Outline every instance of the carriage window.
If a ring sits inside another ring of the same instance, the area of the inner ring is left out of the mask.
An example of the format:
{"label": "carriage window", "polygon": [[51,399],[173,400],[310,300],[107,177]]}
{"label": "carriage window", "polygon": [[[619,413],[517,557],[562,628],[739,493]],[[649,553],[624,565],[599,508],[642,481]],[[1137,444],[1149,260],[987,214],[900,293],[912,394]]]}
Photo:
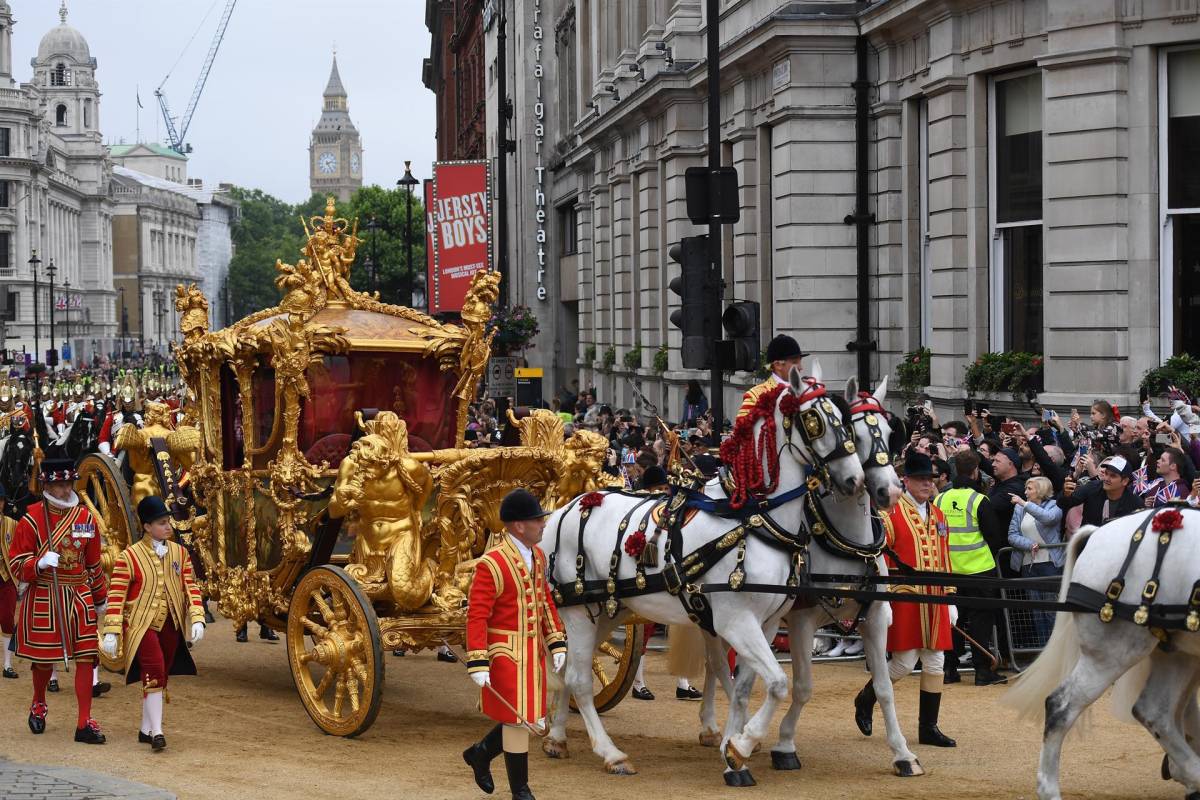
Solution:
{"label": "carriage window", "polygon": [[417,451],[454,447],[457,405],[452,395],[457,379],[457,373],[440,371],[436,362],[414,353],[352,353],[347,356],[326,356],[321,364],[308,368],[310,395],[303,405],[300,423],[299,447],[310,462],[328,461],[334,468],[348,452],[352,441],[358,434],[355,411],[392,410],[408,423],[410,450]]}
{"label": "carriage window", "polygon": [[221,368],[221,385],[222,442],[223,468],[227,470],[240,468],[244,461],[241,397],[237,379],[230,367],[224,364]]}
{"label": "carriage window", "polygon": [[[282,419],[279,432],[274,430],[276,420],[275,411],[276,394],[275,373],[273,368],[260,365],[255,371],[252,378],[252,388],[254,424],[254,449],[259,450],[266,449],[253,457],[254,468],[264,468],[277,452],[282,434]],[[276,438],[272,440],[272,433],[276,433]]]}

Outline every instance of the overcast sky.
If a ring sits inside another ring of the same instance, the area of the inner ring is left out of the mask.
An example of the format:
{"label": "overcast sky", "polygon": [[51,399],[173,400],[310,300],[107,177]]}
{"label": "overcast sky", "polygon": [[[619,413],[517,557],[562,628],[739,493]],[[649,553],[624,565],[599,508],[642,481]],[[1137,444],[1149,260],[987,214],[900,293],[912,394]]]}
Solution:
{"label": "overcast sky", "polygon": [[[349,97],[349,111],[362,139],[364,183],[393,187],[410,158],[417,178],[428,178],[436,155],[434,95],[421,84],[421,61],[429,55],[430,36],[424,24],[425,0],[239,0],[186,137],[193,147],[188,174],[211,184],[222,181],[264,190],[292,203],[308,199],[308,146],[310,133],[319,116],[335,43],[341,76]],[[164,87],[173,116],[182,116],[227,0],[67,0],[70,24],[84,35],[98,64],[97,75],[101,93],[100,124],[106,142],[136,142],[138,126],[137,92],[141,96],[140,125],[142,141],[167,140],[154,90],[171,73]],[[8,0],[14,14],[14,78],[23,83],[32,79],[31,63],[42,35],[59,23],[59,0]]]}

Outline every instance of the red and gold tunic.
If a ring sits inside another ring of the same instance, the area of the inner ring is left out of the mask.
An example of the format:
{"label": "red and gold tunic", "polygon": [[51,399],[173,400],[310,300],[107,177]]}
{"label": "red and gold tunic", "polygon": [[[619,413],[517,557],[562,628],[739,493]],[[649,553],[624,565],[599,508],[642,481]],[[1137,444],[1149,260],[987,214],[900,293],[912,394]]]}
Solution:
{"label": "red and gold tunic", "polygon": [[[48,506],[50,531],[46,527],[46,501],[31,504],[17,526],[8,554],[14,578],[31,585],[22,598],[18,619],[17,655],[38,663],[54,663],[62,660],[64,632],[69,656],[95,658],[97,654],[97,605],[105,603],[106,591],[104,575],[101,566],[101,544],[97,524],[85,506],[77,505],[64,509]],[[53,577],[50,570],[38,570],[36,563],[49,549],[60,554],[57,576],[59,598],[53,598]]]}
{"label": "red and gold tunic", "polygon": [[[103,634],[117,634],[122,640],[127,684],[141,680],[142,672],[136,653],[142,640],[150,631],[162,631],[169,617],[173,621],[176,634],[184,638],[196,622],[204,623],[202,596],[195,580],[193,567],[187,551],[175,541],[168,541],[166,555],[160,558],[154,551],[150,537],[146,536],[123,551],[115,561],[108,597],[108,605],[103,623]],[[174,664],[164,665],[168,674],[196,675],[196,669],[186,646],[176,649]]]}
{"label": "red and gold tunic", "polygon": [[[883,518],[888,544],[904,564],[916,570],[950,571],[947,524],[941,510],[931,503],[927,503],[928,515],[924,521],[910,496],[905,494]],[[948,606],[919,603],[892,602],[893,622],[888,631],[888,652],[898,652],[915,649],[951,650],[953,646]],[[949,587],[894,585],[890,591],[901,593],[947,594],[954,591]],[[887,560],[890,574],[897,574],[899,570],[893,558],[888,556]]]}
{"label": "red and gold tunic", "polygon": [[743,399],[736,416],[740,417],[746,414],[755,406],[758,401],[759,397],[781,385],[785,385],[784,381],[778,378],[775,374],[771,374],[765,381],[752,387],[745,392]]}
{"label": "red and gold tunic", "polygon": [[482,688],[481,707],[486,715],[500,723],[513,725],[521,723],[496,697],[496,692],[514,708],[523,720],[536,724],[546,713],[546,677],[545,654],[566,647],[565,634],[546,581],[545,557],[539,547],[533,547],[533,569],[531,575],[516,544],[505,534],[502,544],[484,553],[478,562],[469,596],[466,635],[469,672],[489,670],[492,689]]}

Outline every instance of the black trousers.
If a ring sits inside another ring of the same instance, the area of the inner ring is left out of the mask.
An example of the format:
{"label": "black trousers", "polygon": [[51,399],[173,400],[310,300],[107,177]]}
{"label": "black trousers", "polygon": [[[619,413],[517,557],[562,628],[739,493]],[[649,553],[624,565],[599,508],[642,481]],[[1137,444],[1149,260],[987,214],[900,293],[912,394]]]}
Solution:
{"label": "black trousers", "polygon": [[[990,650],[995,646],[993,634],[994,626],[1003,626],[1002,611],[995,609],[967,607],[965,604],[958,607],[960,616],[958,625],[976,641]],[[999,597],[998,590],[985,589],[977,587],[964,587],[957,592],[958,596],[966,598],[973,597],[995,599]],[[953,636],[955,648],[954,653],[956,658],[966,652],[967,645],[963,637],[956,631]],[[975,652],[972,646],[973,660],[976,668],[990,666],[991,660],[986,654]],[[980,573],[985,576],[990,573]]]}

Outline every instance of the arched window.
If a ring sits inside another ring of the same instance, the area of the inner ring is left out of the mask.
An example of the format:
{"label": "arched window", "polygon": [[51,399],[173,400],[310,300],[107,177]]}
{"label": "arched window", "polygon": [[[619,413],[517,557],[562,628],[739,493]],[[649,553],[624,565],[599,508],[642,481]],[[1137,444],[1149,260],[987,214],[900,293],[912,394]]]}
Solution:
{"label": "arched window", "polygon": [[51,86],[66,86],[70,84],[70,72],[63,62],[56,64],[51,73]]}
{"label": "arched window", "polygon": [[60,104],[56,107],[55,118],[56,122],[54,123],[59,127],[65,127],[67,124],[67,106],[64,104]]}

